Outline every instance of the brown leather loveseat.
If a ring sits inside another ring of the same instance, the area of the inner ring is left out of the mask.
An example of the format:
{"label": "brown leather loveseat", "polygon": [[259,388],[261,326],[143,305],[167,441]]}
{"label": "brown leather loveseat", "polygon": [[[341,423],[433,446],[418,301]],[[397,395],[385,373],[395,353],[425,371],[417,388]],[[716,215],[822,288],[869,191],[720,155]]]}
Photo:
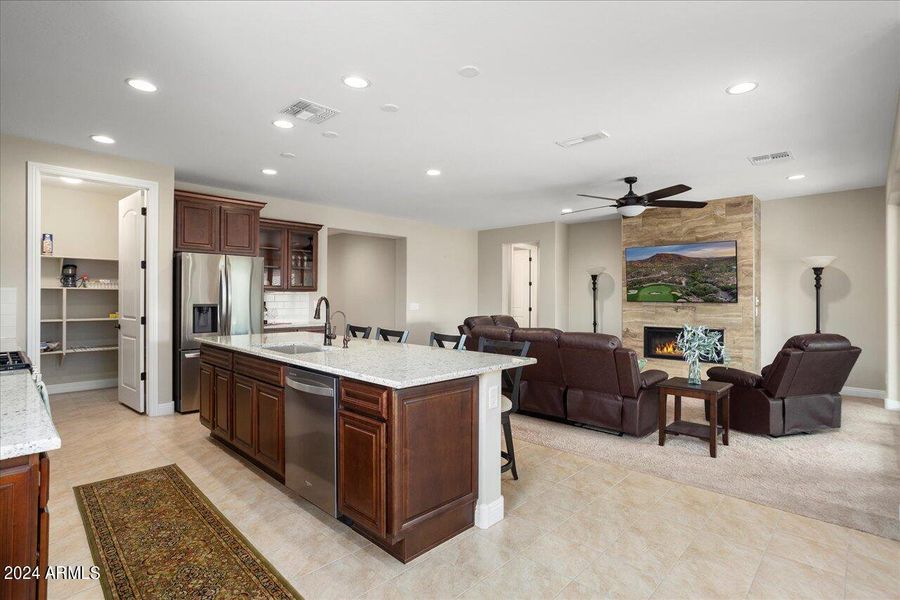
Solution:
{"label": "brown leather loveseat", "polygon": [[808,334],[790,337],[771,364],[763,368],[760,375],[732,368],[714,367],[706,372],[710,380],[734,383],[730,396],[730,428],[746,432],[774,436],[808,432],[841,427],[841,391],[861,352],[860,348],[852,346],[847,338],[834,334]]}
{"label": "brown leather loveseat", "polygon": [[654,370],[640,373],[635,352],[622,347],[618,337],[591,333],[565,333],[557,329],[541,328],[519,328],[511,317],[504,315],[468,317],[458,330],[468,336],[467,346],[477,348],[479,338],[530,342],[529,356],[537,359],[537,363],[524,368],[520,388],[520,412],[640,436],[650,434],[657,429],[658,401],[657,384],[668,377],[665,372]]}

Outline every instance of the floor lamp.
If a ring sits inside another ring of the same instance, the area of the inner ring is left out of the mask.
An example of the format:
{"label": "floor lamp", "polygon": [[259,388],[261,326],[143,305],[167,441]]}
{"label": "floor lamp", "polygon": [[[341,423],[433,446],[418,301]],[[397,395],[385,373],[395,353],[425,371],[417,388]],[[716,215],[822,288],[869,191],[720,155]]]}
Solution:
{"label": "floor lamp", "polygon": [[605,271],[605,267],[595,267],[588,270],[591,281],[592,304],[593,322],[593,332],[597,333],[598,331],[597,293],[597,287],[598,277]]}
{"label": "floor lamp", "polygon": [[809,256],[802,259],[813,270],[815,283],[814,285],[816,292],[816,333],[821,333],[820,320],[820,294],[822,277],[822,273],[825,267],[829,266],[837,257],[833,256]]}

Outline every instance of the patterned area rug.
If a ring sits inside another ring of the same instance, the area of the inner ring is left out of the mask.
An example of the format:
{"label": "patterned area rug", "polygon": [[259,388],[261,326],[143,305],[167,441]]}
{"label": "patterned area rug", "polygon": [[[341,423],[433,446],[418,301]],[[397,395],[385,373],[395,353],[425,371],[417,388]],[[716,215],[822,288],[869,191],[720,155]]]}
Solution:
{"label": "patterned area rug", "polygon": [[74,488],[95,563],[101,567],[101,586],[108,599],[159,598],[210,599],[240,598],[245,599],[301,599],[299,595],[213,505],[175,464],[84,485]]}

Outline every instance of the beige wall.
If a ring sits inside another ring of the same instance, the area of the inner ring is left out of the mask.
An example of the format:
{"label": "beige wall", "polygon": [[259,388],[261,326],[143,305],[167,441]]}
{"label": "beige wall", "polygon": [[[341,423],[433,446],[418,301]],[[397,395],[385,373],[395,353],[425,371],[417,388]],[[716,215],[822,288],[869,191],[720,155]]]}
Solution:
{"label": "beige wall", "polygon": [[886,275],[887,296],[886,309],[887,347],[885,360],[886,376],[886,392],[885,407],[900,411],[900,101],[898,107],[895,124],[892,151],[889,161],[885,197]]}
{"label": "beige wall", "polygon": [[16,306],[16,339],[19,346],[24,348],[26,344],[26,205],[26,164],[30,161],[152,181],[159,184],[159,230],[148,234],[157,236],[158,248],[157,262],[159,283],[157,300],[160,308],[158,327],[159,335],[159,363],[147,367],[157,369],[159,386],[156,402],[166,404],[172,401],[172,326],[171,315],[172,293],[173,203],[174,169],[168,166],[139,161],[6,135],[0,135],[0,288],[15,288]]}
{"label": "beige wall", "polygon": [[[375,327],[398,328],[397,317],[397,239],[341,233],[328,236],[328,295],[333,309],[344,311],[349,322],[358,325]],[[343,331],[335,331],[340,336]]]}
{"label": "beige wall", "polygon": [[54,237],[54,255],[64,257],[96,258],[115,259],[118,253],[118,201],[131,193],[126,187],[118,191],[98,192],[81,190],[76,187],[48,186],[45,182],[42,186],[42,232],[52,233]]}
{"label": "beige wall", "polygon": [[504,312],[504,245],[515,243],[535,244],[539,247],[537,324],[541,327],[557,327],[564,330],[567,326],[568,270],[565,266],[567,260],[566,249],[566,225],[554,222],[531,225],[478,231],[478,257],[477,261],[478,283],[478,297],[477,314],[491,315]]}
{"label": "beige wall", "polygon": [[268,202],[261,214],[265,217],[320,223],[326,226],[320,231],[319,284],[317,295],[328,294],[328,228],[405,239],[405,246],[398,242],[398,255],[405,251],[406,260],[397,264],[401,272],[405,269],[406,293],[404,317],[411,332],[410,342],[426,344],[431,330],[454,332],[465,317],[474,314],[476,306],[476,281],[473,266],[476,262],[476,234],[475,230],[453,229],[418,221],[389,217],[342,208],[308,203],[297,200],[250,194],[223,189],[178,182],[177,189],[181,189]]}
{"label": "beige wall", "polygon": [[568,229],[568,330],[573,331],[592,331],[591,287],[589,271],[597,267],[605,268],[604,273],[598,277],[597,292],[598,332],[621,337],[621,265],[622,261],[621,226],[618,218],[607,219],[570,225]]}
{"label": "beige wall", "polygon": [[886,328],[884,318],[886,307],[885,224],[885,189],[880,187],[767,201],[762,206],[762,359],[764,364],[770,362],[785,340],[792,335],[815,331],[815,300],[812,271],[801,260],[802,256],[833,255],[839,258],[823,272],[822,303],[822,330],[846,336],[863,351],[847,382],[848,386],[879,390],[885,390]]}

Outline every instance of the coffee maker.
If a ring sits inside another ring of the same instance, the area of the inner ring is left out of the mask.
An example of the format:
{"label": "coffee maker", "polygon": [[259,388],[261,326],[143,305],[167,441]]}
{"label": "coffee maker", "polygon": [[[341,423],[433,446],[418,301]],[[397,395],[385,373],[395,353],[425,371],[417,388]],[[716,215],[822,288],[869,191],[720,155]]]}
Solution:
{"label": "coffee maker", "polygon": [[77,265],[73,264],[63,264],[60,279],[61,287],[71,287],[73,288],[77,286]]}

